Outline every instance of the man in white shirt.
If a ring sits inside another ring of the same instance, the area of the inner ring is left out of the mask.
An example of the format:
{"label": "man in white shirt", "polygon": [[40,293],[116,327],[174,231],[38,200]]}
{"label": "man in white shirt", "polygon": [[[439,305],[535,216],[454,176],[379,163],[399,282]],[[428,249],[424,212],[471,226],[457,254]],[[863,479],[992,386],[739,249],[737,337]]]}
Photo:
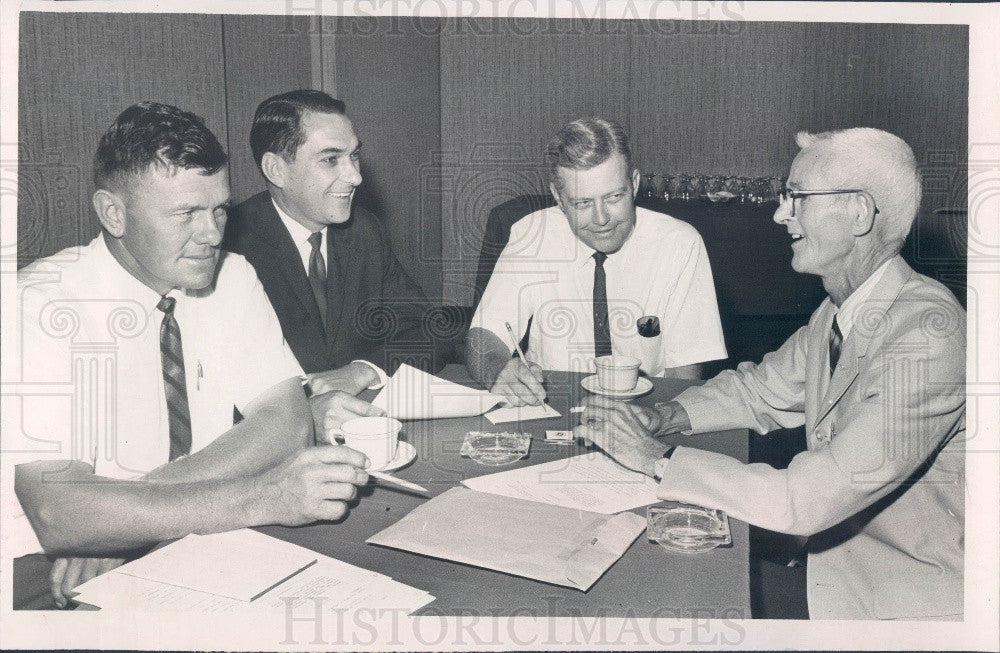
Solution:
{"label": "man in white shirt", "polygon": [[[741,520],[775,531],[808,537],[808,612],[813,619],[962,619],[963,608],[964,467],[966,315],[956,299],[942,284],[914,272],[899,255],[920,203],[920,178],[911,148],[898,137],[876,129],[860,128],[797,137],[801,150],[792,165],[783,199],[773,219],[791,234],[794,270],[820,276],[829,295],[802,329],[758,364],[745,363],[652,409],[590,397],[575,433],[597,444],[624,465],[661,480],[658,497],[720,509]],[[686,446],[669,446],[654,435],[750,428],[760,433],[805,425],[808,445],[783,471]]]}
{"label": "man in white shirt", "polygon": [[[551,191],[559,206],[529,214],[512,227],[509,243],[502,252],[473,319],[466,347],[466,362],[472,376],[516,405],[540,403],[544,398],[542,369],[591,372],[595,356],[614,353],[638,357],[647,375],[700,379],[702,362],[727,357],[709,263],[701,237],[688,223],[634,206],[640,175],[632,164],[627,135],[619,124],[600,119],[579,119],[564,126],[546,147]],[[504,323],[509,323],[519,340],[531,319],[527,364],[512,356],[514,345]],[[642,333],[638,321],[653,318],[659,323],[658,333]]]}
{"label": "man in white shirt", "polygon": [[229,200],[227,158],[220,144],[199,117],[170,106],[147,102],[125,109],[101,139],[96,155],[94,204],[103,232],[88,245],[67,249],[19,271],[19,351],[15,351],[26,385],[50,388],[23,396],[22,433],[5,435],[5,458],[16,461],[15,492],[23,512],[4,526],[4,552],[61,554],[52,571],[52,593],[61,606],[74,585],[120,563],[121,554],[167,539],[266,524],[294,525],[345,516],[356,487],[367,482],[364,456],[343,446],[313,446],[314,425],[381,411],[341,391],[314,398],[312,411],[301,386],[302,371],[282,337],[280,326],[252,268],[241,256],[221,253],[220,246]]}

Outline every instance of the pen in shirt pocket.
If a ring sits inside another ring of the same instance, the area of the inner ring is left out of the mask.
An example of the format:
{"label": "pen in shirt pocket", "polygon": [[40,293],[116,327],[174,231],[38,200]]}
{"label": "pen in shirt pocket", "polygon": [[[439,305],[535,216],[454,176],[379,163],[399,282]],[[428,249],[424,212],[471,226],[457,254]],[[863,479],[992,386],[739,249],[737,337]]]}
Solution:
{"label": "pen in shirt pocket", "polygon": [[201,361],[199,360],[196,366],[196,389],[200,391],[201,387],[201,383],[204,376],[203,367]]}

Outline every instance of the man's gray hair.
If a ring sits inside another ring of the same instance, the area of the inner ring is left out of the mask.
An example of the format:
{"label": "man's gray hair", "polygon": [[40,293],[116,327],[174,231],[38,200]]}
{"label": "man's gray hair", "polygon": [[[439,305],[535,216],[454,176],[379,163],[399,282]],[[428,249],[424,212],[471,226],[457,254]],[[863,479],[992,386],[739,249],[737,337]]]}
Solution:
{"label": "man's gray hair", "polygon": [[816,146],[820,163],[833,182],[844,188],[856,188],[866,190],[874,199],[879,212],[874,222],[873,232],[882,244],[896,252],[900,250],[911,228],[921,201],[921,178],[912,149],[899,137],[882,130],[871,128],[852,128],[812,134],[804,131],[796,134],[796,142],[803,150]]}
{"label": "man's gray hair", "polygon": [[629,175],[633,169],[631,152],[627,134],[622,126],[616,122],[598,118],[581,118],[568,123],[547,143],[545,150],[545,157],[551,182],[557,189],[561,189],[561,181],[556,169],[561,167],[576,170],[587,170],[603,163],[616,153],[623,155]]}

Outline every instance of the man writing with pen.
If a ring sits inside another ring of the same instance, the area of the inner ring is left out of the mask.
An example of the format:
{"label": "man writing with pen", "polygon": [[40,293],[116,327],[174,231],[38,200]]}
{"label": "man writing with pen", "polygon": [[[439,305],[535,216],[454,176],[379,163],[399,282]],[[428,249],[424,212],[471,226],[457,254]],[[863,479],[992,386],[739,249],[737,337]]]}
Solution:
{"label": "man writing with pen", "polygon": [[[543,369],[591,372],[594,357],[616,353],[639,357],[647,375],[700,379],[702,362],[726,357],[711,271],[702,240],[694,228],[671,217],[634,206],[640,175],[633,165],[627,136],[620,124],[589,117],[566,124],[548,144],[545,151],[551,191],[558,205],[530,214],[512,226],[509,243],[502,252],[473,319],[467,340],[466,365],[474,378],[515,405],[537,405],[545,400]],[[527,352],[513,357],[517,342],[531,320]],[[659,321],[661,332],[653,335],[647,325]]]}

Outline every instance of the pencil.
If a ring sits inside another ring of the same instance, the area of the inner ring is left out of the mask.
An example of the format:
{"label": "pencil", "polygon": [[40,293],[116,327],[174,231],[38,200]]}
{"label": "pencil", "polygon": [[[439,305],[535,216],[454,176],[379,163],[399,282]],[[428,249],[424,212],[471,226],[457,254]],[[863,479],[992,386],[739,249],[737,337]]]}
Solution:
{"label": "pencil", "polygon": [[528,368],[528,363],[526,359],[518,341],[515,335],[509,322],[505,322],[505,325],[511,340],[522,363]]}

